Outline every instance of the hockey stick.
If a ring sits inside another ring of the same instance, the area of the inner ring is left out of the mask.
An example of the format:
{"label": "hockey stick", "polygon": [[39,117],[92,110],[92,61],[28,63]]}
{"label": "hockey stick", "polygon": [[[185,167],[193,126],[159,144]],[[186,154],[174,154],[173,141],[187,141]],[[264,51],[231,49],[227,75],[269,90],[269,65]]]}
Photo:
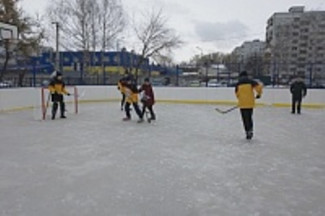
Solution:
{"label": "hockey stick", "polygon": [[218,108],[215,108],[216,111],[222,114],[225,114],[230,112],[238,108],[237,104],[236,106],[230,108],[226,110],[222,110]]}
{"label": "hockey stick", "polygon": [[79,94],[77,94],[71,93],[70,96],[75,96],[79,98],[86,96],[85,95],[85,90],[84,90]]}

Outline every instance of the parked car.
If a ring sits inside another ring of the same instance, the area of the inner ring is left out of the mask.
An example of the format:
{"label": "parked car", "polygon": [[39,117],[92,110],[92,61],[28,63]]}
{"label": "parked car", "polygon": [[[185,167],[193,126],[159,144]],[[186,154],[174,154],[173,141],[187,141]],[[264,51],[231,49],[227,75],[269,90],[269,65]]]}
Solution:
{"label": "parked car", "polygon": [[200,87],[201,86],[201,82],[198,80],[192,80],[194,81],[190,81],[189,84],[190,87]]}
{"label": "parked car", "polygon": [[227,82],[223,81],[219,82],[215,79],[211,79],[210,81],[209,79],[208,86],[209,87],[227,87]]}
{"label": "parked car", "polygon": [[0,83],[0,88],[8,88],[13,86],[13,83],[10,81],[3,81],[1,82]]}

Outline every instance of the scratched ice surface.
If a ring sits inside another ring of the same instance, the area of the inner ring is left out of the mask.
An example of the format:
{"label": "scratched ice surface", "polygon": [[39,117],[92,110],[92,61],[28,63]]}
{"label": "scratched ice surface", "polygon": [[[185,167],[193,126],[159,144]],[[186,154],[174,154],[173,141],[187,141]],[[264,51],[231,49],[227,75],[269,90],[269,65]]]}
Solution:
{"label": "scratched ice surface", "polygon": [[68,119],[51,121],[38,121],[33,118],[33,111],[26,111],[0,114],[0,216],[51,216],[64,215],[87,216],[91,215],[102,216],[202,216],[287,215],[325,215],[325,110],[303,110],[302,115],[291,115],[289,109],[279,108],[257,108],[254,113],[255,127],[255,137],[249,142],[245,140],[238,110],[223,115],[216,112],[213,105],[184,105],[156,104],[157,121],[151,124],[146,123],[138,124],[134,113],[132,122],[123,122],[124,113],[120,111],[117,103],[80,105],[80,115],[68,114]]}

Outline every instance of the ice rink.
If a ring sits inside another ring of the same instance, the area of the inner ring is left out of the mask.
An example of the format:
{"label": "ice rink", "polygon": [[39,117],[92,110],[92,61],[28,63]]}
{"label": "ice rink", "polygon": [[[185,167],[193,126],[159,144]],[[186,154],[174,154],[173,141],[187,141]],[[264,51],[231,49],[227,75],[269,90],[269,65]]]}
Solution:
{"label": "ice rink", "polygon": [[[151,124],[145,123],[137,124],[134,112],[132,122],[123,122],[124,113],[119,110],[119,103],[104,103],[82,104],[80,108],[80,114],[68,114],[68,119],[39,121],[35,119],[33,110],[0,114],[0,175],[0,216],[56,216],[60,215],[79,216],[208,216],[304,216],[308,215],[325,216],[325,110],[303,109],[301,115],[291,115],[289,108],[257,108],[254,113],[255,127],[255,135],[252,141],[246,141],[238,110],[222,115],[214,110],[214,105],[157,104],[155,108],[157,115],[157,121]],[[230,108],[218,106],[225,109]]]}

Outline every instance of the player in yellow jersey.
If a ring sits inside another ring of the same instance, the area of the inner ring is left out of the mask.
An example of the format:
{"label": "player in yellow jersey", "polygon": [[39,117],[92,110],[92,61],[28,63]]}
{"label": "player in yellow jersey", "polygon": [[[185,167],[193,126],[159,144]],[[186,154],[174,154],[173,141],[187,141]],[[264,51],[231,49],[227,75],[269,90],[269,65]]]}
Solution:
{"label": "player in yellow jersey", "polygon": [[253,135],[253,120],[252,118],[253,114],[253,110],[255,106],[255,98],[260,98],[262,94],[262,90],[263,86],[257,82],[252,79],[248,78],[248,75],[246,71],[244,71],[240,73],[239,78],[239,82],[236,84],[235,93],[238,100],[238,106],[240,109],[241,114],[244,127],[246,134],[246,139],[252,139]]}
{"label": "player in yellow jersey", "polygon": [[53,103],[52,110],[52,120],[56,119],[55,118],[58,107],[58,104],[60,104],[60,117],[62,118],[66,118],[65,113],[65,106],[64,99],[63,95],[70,95],[70,94],[65,88],[65,84],[62,78],[62,74],[60,72],[56,72],[56,73],[49,85],[48,88],[51,94],[51,99]]}

